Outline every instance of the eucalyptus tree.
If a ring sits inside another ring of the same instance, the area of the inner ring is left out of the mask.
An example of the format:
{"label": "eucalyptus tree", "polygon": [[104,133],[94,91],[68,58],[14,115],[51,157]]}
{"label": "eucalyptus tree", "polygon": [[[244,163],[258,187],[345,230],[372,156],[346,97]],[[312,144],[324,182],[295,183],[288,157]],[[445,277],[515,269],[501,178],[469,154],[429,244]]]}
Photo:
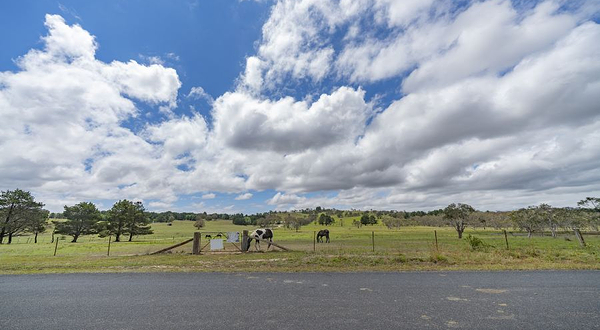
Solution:
{"label": "eucalyptus tree", "polygon": [[553,238],[557,238],[556,233],[558,229],[559,224],[558,220],[559,218],[557,213],[555,209],[554,209],[549,205],[543,203],[536,207],[535,211],[537,217],[539,217],[541,222],[547,226],[551,231]]}
{"label": "eucalyptus tree", "polygon": [[450,225],[456,230],[458,234],[458,238],[461,239],[464,231],[469,221],[471,214],[475,212],[475,209],[471,206],[467,204],[457,203],[459,204],[452,203],[446,207],[443,211],[445,218],[450,221]]}
{"label": "eucalyptus tree", "polygon": [[600,225],[600,198],[592,197],[587,197],[587,198],[576,203],[585,210],[588,215],[587,218],[590,226],[597,230]]}
{"label": "eucalyptus tree", "polygon": [[527,231],[528,235],[528,238],[531,238],[533,233],[537,231],[542,230],[544,226],[544,219],[540,215],[535,206],[529,206],[531,207],[521,209],[511,212],[510,216],[513,223],[519,229]]}

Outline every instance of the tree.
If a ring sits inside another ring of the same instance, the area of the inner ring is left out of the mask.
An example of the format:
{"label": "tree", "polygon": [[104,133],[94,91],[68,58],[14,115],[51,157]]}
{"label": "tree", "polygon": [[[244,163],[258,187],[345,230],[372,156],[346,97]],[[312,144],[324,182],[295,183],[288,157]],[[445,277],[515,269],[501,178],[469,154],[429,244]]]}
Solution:
{"label": "tree", "polygon": [[244,225],[244,226],[248,224],[244,215],[240,213],[236,214],[235,213],[232,217],[232,223],[235,225]]}
{"label": "tree", "polygon": [[396,228],[398,228],[402,226],[402,220],[404,219],[397,218],[387,215],[383,215],[382,217],[382,221],[385,226],[389,229]]}
{"label": "tree", "polygon": [[37,243],[38,238],[38,234],[45,232],[48,227],[49,211],[45,210],[41,210],[34,215],[29,219],[27,226],[27,231],[34,234],[34,243]]}
{"label": "tree", "polygon": [[324,213],[322,213],[319,217],[318,223],[321,225],[323,225],[327,226],[333,224],[335,221],[332,217]]}
{"label": "tree", "polygon": [[374,215],[369,215],[368,213],[364,213],[361,217],[360,222],[363,225],[372,225],[377,224],[377,220]]}
{"label": "tree", "polygon": [[551,231],[552,237],[556,239],[556,233],[558,229],[559,224],[557,215],[554,209],[550,205],[542,203],[536,209],[536,216],[539,217],[542,222],[546,224]]}
{"label": "tree", "polygon": [[202,215],[201,214],[197,214],[195,218],[196,222],[195,220],[194,227],[195,227],[199,230],[205,226],[205,221]]}
{"label": "tree", "polygon": [[55,233],[72,236],[73,238],[71,242],[76,243],[79,236],[84,235],[94,234],[98,232],[98,223],[101,219],[101,214],[94,204],[90,202],[82,202],[73,206],[64,206],[64,210],[63,214],[67,221],[61,222],[55,221]]}
{"label": "tree", "polygon": [[587,198],[578,202],[578,206],[582,207],[585,209],[588,216],[587,219],[590,226],[597,230],[600,225],[600,198],[591,197],[587,197]]}
{"label": "tree", "polygon": [[120,242],[121,235],[125,234],[126,230],[125,228],[130,211],[131,202],[127,200],[120,200],[114,204],[112,208],[109,210],[106,224],[107,234],[115,236],[115,242]]}
{"label": "tree", "polygon": [[516,227],[527,231],[528,235],[528,238],[531,238],[533,233],[543,228],[544,221],[540,214],[535,206],[531,206],[529,207],[520,209],[516,211],[511,212],[510,216],[513,223]]}
{"label": "tree", "polygon": [[124,227],[126,232],[129,233],[129,242],[133,241],[132,240],[133,236],[146,235],[152,234],[153,232],[150,225],[151,220],[146,214],[145,209],[142,202],[137,202],[133,203],[129,202],[128,209],[129,207],[129,212],[128,212]]}
{"label": "tree", "polygon": [[468,222],[469,217],[475,210],[473,207],[467,204],[462,204],[460,203],[456,204],[452,203],[445,208],[443,212],[446,219],[450,221],[450,223],[458,233],[458,238],[461,239],[465,228]]}
{"label": "tree", "polygon": [[22,232],[27,230],[30,219],[39,215],[44,205],[43,203],[36,202],[31,193],[18,189],[12,191],[8,190],[0,193],[0,244],[3,243],[4,237],[8,236],[8,244],[12,243],[12,238]]}

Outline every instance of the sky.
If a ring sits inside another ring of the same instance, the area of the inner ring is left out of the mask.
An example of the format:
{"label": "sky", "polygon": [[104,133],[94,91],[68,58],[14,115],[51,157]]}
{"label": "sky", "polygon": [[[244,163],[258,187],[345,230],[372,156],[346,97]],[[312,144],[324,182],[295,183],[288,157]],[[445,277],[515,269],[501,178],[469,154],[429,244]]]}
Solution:
{"label": "sky", "polygon": [[0,2],[0,190],[27,189],[52,212],[60,212],[64,206],[89,201],[106,210],[119,199],[141,200],[149,211],[249,213],[322,207],[345,209],[426,210],[442,208],[451,203],[467,203],[480,210],[509,210],[542,203],[572,207],[588,196],[600,197],[600,0],[510,1],[506,0],[456,1],[422,0],[182,0],[32,1]]}

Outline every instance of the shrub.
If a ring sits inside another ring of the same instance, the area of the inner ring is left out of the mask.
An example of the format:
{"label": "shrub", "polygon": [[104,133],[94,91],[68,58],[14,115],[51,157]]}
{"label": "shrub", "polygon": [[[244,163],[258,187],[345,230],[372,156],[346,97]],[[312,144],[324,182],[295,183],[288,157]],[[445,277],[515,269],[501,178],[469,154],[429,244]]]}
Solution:
{"label": "shrub", "polygon": [[471,248],[472,251],[479,250],[485,250],[491,246],[482,240],[469,234],[468,236],[467,234],[466,240],[469,244]]}

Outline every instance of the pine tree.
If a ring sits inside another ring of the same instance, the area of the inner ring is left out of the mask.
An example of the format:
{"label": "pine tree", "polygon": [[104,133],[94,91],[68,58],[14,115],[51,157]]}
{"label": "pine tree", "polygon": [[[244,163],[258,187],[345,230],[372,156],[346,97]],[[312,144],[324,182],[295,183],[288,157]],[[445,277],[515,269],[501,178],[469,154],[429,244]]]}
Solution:
{"label": "pine tree", "polygon": [[55,233],[68,235],[73,237],[72,243],[76,243],[79,236],[84,235],[94,234],[98,232],[98,223],[101,219],[101,214],[94,204],[90,202],[82,202],[73,206],[64,206],[64,211],[63,215],[67,220],[63,222],[55,222]]}

